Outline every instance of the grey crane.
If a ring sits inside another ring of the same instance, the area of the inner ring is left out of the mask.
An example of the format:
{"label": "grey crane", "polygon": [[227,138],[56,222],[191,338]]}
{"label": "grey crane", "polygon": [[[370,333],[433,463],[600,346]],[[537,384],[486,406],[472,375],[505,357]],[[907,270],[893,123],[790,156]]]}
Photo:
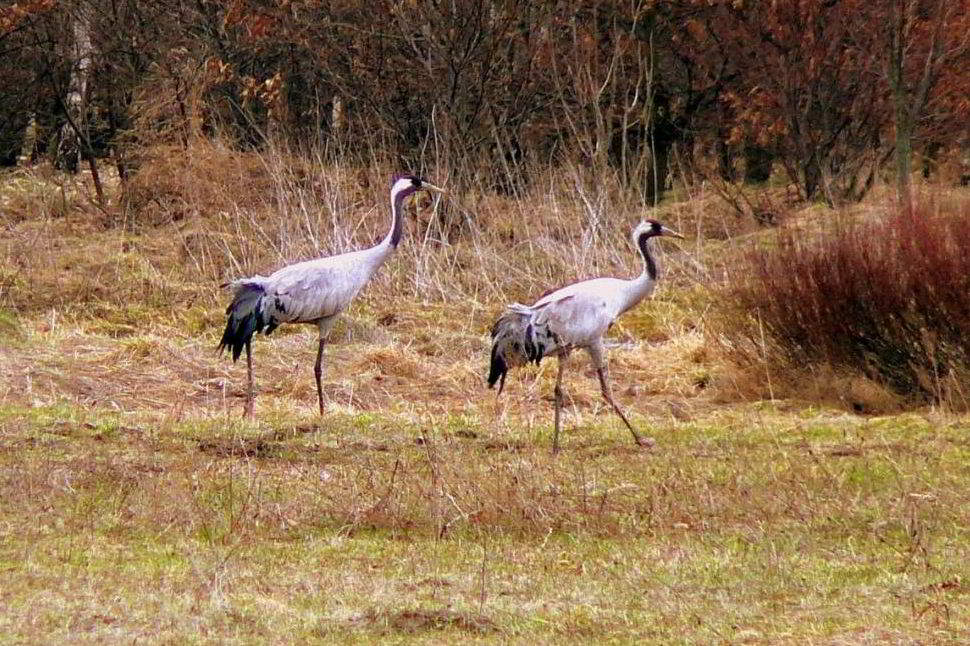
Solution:
{"label": "grey crane", "polygon": [[640,276],[628,280],[609,277],[598,278],[575,283],[546,294],[531,306],[514,303],[508,306],[491,329],[492,342],[488,383],[489,389],[499,382],[499,395],[503,390],[507,372],[511,368],[532,362],[538,365],[544,356],[557,356],[558,372],[554,393],[555,405],[553,452],[558,453],[563,401],[562,378],[571,351],[580,347],[587,351],[596,370],[603,396],[630,431],[637,445],[650,446],[653,441],[638,434],[612,396],[603,338],[616,319],[652,293],[658,278],[658,266],[651,252],[651,239],[660,236],[684,237],[655,220],[645,220],[634,229],[631,236],[643,259],[644,267]]}
{"label": "grey crane", "polygon": [[267,335],[282,323],[304,323],[318,325],[319,341],[314,372],[321,416],[325,411],[321,379],[325,343],[337,317],[350,303],[397,247],[401,239],[404,201],[418,190],[445,191],[414,175],[398,174],[392,178],[390,191],[391,213],[391,229],[377,245],[366,249],[302,262],[283,267],[267,277],[258,275],[234,280],[224,285],[233,291],[233,299],[227,309],[227,323],[218,349],[231,351],[234,363],[245,347],[247,364],[248,388],[244,416],[252,415],[254,396],[251,350],[251,336],[260,331]]}

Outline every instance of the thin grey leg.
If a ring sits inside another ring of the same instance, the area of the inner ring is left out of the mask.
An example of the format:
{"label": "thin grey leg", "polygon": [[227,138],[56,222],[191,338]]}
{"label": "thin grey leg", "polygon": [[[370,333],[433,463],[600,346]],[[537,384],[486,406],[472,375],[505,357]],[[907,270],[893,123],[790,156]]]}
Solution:
{"label": "thin grey leg", "polygon": [[565,356],[560,356],[557,361],[558,367],[557,379],[554,391],[555,399],[554,430],[554,435],[552,452],[556,455],[559,451],[559,437],[561,429],[561,413],[564,399],[562,387],[562,381],[566,360]]}
{"label": "thin grey leg", "polygon": [[314,369],[319,405],[319,410],[321,417],[324,413],[324,401],[321,381],[322,371],[322,362],[325,343],[325,339],[319,339],[318,351]]}
{"label": "thin grey leg", "polygon": [[254,390],[254,385],[251,354],[251,341],[246,341],[245,347],[247,367],[248,385],[248,390],[245,404],[244,406],[243,417],[249,417],[253,414],[255,393]]}
{"label": "thin grey leg", "polygon": [[597,368],[597,372],[603,396],[630,431],[636,444],[642,446],[652,446],[656,442],[651,438],[643,438],[636,432],[625,415],[613,399],[608,377],[608,367]]}

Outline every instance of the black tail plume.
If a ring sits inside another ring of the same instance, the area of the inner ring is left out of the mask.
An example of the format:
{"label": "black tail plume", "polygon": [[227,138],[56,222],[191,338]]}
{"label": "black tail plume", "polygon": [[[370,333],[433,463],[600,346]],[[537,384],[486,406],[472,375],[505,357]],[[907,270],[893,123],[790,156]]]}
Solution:
{"label": "black tail plume", "polygon": [[538,334],[531,321],[534,312],[526,306],[516,304],[509,307],[496,322],[491,331],[492,343],[489,372],[487,379],[489,389],[499,382],[499,395],[504,388],[505,378],[510,368],[532,362],[538,364],[546,352],[544,339],[550,335]]}
{"label": "black tail plume", "polygon": [[488,388],[494,387],[495,383],[499,381],[499,393],[500,395],[504,388],[505,378],[508,371],[508,367],[504,360],[503,356],[498,352],[496,347],[493,345],[491,353],[491,357],[488,378],[487,376]]}
{"label": "black tail plume", "polygon": [[253,335],[261,331],[266,325],[262,310],[262,298],[265,294],[265,290],[262,284],[254,282],[240,282],[236,284],[234,297],[227,309],[227,323],[218,350],[231,349],[233,361],[238,359],[244,347],[250,342]]}

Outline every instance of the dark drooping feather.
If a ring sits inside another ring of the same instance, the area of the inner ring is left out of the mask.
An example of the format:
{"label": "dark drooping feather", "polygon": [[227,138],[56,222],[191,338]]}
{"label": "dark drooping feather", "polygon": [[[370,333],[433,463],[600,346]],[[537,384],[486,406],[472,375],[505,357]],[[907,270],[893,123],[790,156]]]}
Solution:
{"label": "dark drooping feather", "polygon": [[509,369],[529,363],[539,364],[544,356],[557,347],[555,335],[544,325],[536,325],[532,322],[534,311],[526,306],[516,304],[509,307],[496,322],[491,330],[492,344],[489,372],[487,380],[489,389],[499,382],[499,395],[504,388],[505,377]]}
{"label": "dark drooping feather", "polygon": [[252,281],[239,281],[235,286],[235,292],[232,302],[226,309],[227,323],[218,350],[231,349],[234,362],[238,359],[244,347],[250,342],[253,335],[264,330],[267,335],[277,326],[277,322],[271,317],[266,316],[263,307],[265,292],[264,286],[260,282]]}

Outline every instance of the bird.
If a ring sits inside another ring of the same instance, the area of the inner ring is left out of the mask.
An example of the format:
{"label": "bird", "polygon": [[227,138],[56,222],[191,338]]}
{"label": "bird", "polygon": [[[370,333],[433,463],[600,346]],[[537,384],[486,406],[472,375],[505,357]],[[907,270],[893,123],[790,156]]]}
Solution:
{"label": "bird", "polygon": [[574,349],[586,349],[596,370],[602,395],[630,431],[636,444],[642,446],[653,446],[653,440],[639,435],[613,398],[603,337],[618,317],[635,306],[653,292],[658,278],[658,265],[651,252],[651,239],[659,236],[684,237],[656,220],[648,219],[636,225],[630,238],[642,257],[643,271],[634,279],[603,277],[582,281],[548,292],[532,305],[509,304],[492,327],[489,371],[487,379],[489,389],[499,384],[498,395],[502,394],[508,369],[530,363],[538,365],[545,356],[557,356],[558,370],[554,393],[555,403],[553,453],[558,453],[563,401],[562,379],[569,356]]}
{"label": "bird", "polygon": [[324,415],[324,401],[321,380],[324,349],[327,338],[339,314],[347,308],[354,298],[395,250],[401,240],[404,200],[418,191],[446,192],[416,175],[396,174],[392,177],[390,190],[391,228],[380,242],[369,248],[288,265],[267,276],[256,275],[233,280],[222,285],[232,291],[232,300],[226,310],[227,322],[218,350],[231,352],[233,362],[237,362],[244,348],[246,353],[248,388],[243,417],[249,416],[253,413],[254,395],[251,348],[253,334],[261,332],[268,336],[282,323],[302,323],[316,325],[320,333],[314,370],[320,413]]}

